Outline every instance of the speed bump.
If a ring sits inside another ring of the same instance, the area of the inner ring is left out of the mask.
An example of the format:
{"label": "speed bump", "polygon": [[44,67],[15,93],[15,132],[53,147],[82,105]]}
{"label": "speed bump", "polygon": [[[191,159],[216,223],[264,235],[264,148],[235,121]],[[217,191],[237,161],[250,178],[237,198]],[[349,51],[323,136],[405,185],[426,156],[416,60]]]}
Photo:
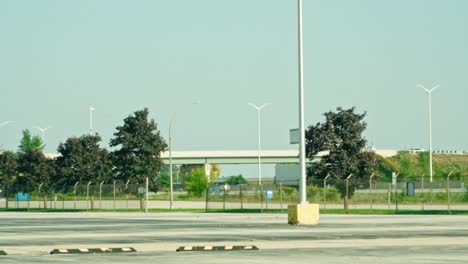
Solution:
{"label": "speed bump", "polygon": [[5,251],[1,250],[0,251],[0,255],[7,255],[7,253]]}
{"label": "speed bump", "polygon": [[111,253],[125,253],[138,252],[133,248],[129,247],[117,248],[108,248],[102,247],[104,248],[88,248],[68,249],[55,249],[50,252],[50,254],[92,254]]}
{"label": "speed bump", "polygon": [[229,251],[248,250],[259,250],[258,247],[252,245],[238,246],[231,246],[227,245],[229,246],[188,246],[180,247],[175,251],[177,252],[200,251]]}

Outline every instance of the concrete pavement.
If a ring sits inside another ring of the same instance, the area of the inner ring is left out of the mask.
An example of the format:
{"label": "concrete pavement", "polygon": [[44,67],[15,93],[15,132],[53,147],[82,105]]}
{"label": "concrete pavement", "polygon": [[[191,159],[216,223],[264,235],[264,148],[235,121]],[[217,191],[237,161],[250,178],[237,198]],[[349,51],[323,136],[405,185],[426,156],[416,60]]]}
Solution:
{"label": "concrete pavement", "polygon": [[[413,263],[466,263],[468,259],[468,216],[434,216],[380,215],[322,215],[318,226],[291,226],[286,224],[287,219],[286,215],[276,214],[222,214],[156,213],[149,214],[137,213],[8,213],[2,212],[0,216],[0,249],[8,252],[9,256],[1,256],[0,263],[40,263],[61,262],[102,263],[287,263],[309,263],[312,259],[316,263],[394,263],[398,262]],[[48,254],[53,248],[87,248],[104,247],[135,247],[139,253],[107,255],[72,255],[52,256]],[[255,244],[261,249],[257,252],[193,252],[175,253],[176,247],[190,245],[241,245],[244,244]]]}

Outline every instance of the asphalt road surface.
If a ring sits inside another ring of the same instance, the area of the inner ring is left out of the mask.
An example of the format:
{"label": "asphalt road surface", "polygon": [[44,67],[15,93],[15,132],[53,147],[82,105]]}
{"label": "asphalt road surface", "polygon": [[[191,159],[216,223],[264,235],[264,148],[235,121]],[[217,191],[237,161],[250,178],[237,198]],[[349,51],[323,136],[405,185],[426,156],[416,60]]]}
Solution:
{"label": "asphalt road surface", "polygon": [[[1,212],[0,217],[0,250],[6,251],[9,255],[0,257],[0,263],[185,263],[361,263],[468,263],[468,216],[352,215],[321,215],[320,225],[314,226],[291,226],[286,224],[288,216],[277,214],[246,214],[138,213],[21,213]],[[49,255],[50,251],[55,248],[93,248],[96,247],[134,247],[139,252],[131,253],[84,255]],[[257,251],[207,252],[175,252],[178,247],[196,245],[256,245],[261,249]]]}

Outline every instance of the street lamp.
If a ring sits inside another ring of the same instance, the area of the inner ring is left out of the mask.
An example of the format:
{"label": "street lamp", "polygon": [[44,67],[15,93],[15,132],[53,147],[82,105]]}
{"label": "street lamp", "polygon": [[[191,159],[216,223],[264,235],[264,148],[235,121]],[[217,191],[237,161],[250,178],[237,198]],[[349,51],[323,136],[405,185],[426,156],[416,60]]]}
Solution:
{"label": "street lamp", "polygon": [[258,106],[252,103],[248,103],[249,105],[253,107],[257,110],[258,136],[258,183],[259,185],[263,184],[261,182],[261,135],[260,116],[262,108],[266,107],[266,106],[270,105],[270,103],[266,103],[260,106]]}
{"label": "street lamp", "polygon": [[52,127],[49,126],[45,128],[42,128],[38,126],[35,126],[37,127],[33,127],[41,131],[42,139],[43,143],[45,139],[45,132]]}
{"label": "street lamp", "polygon": [[417,87],[419,87],[425,90],[428,94],[429,117],[429,154],[430,180],[431,184],[433,182],[432,157],[432,108],[432,102],[431,96],[432,98],[432,92],[437,89],[440,85],[437,85],[430,89],[425,88],[423,85],[417,85]]}
{"label": "street lamp", "polygon": [[[168,146],[169,150],[169,168],[170,188],[170,209],[173,209],[173,178],[172,159],[172,128],[173,122],[176,116],[177,112],[178,111],[175,111],[171,118],[169,128],[169,142]],[[201,101],[196,101],[191,104],[199,104],[200,102]]]}

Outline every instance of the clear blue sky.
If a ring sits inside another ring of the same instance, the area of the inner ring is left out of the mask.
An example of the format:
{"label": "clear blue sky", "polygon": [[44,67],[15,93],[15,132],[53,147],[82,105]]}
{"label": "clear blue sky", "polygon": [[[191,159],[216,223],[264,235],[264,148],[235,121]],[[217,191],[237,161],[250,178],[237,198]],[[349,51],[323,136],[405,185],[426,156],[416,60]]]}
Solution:
{"label": "clear blue sky", "polygon": [[[133,111],[148,107],[163,136],[167,138],[170,117],[177,110],[173,133],[175,150],[202,150],[253,149],[257,148],[256,111],[246,103],[273,103],[262,112],[262,144],[264,149],[289,149],[288,129],[298,127],[297,56],[297,0],[149,0],[145,1],[91,0],[70,1],[52,0],[33,1],[6,0],[0,2],[0,123],[11,119],[14,123],[0,127],[0,143],[4,149],[16,150],[23,129],[41,126],[53,126],[46,133],[47,152],[55,152],[58,144],[70,136],[79,136],[89,131],[89,105],[95,106],[94,127],[107,144],[117,126]],[[337,0],[321,1],[304,0],[306,126],[323,120],[322,113],[335,108],[356,106],[359,111],[368,111],[366,136],[378,149],[428,148],[427,94],[415,84],[442,85],[433,95],[433,148],[468,150],[468,109],[465,104],[468,97],[468,15],[468,0],[395,0],[387,1],[365,0]],[[199,99],[200,105],[190,105]]]}

